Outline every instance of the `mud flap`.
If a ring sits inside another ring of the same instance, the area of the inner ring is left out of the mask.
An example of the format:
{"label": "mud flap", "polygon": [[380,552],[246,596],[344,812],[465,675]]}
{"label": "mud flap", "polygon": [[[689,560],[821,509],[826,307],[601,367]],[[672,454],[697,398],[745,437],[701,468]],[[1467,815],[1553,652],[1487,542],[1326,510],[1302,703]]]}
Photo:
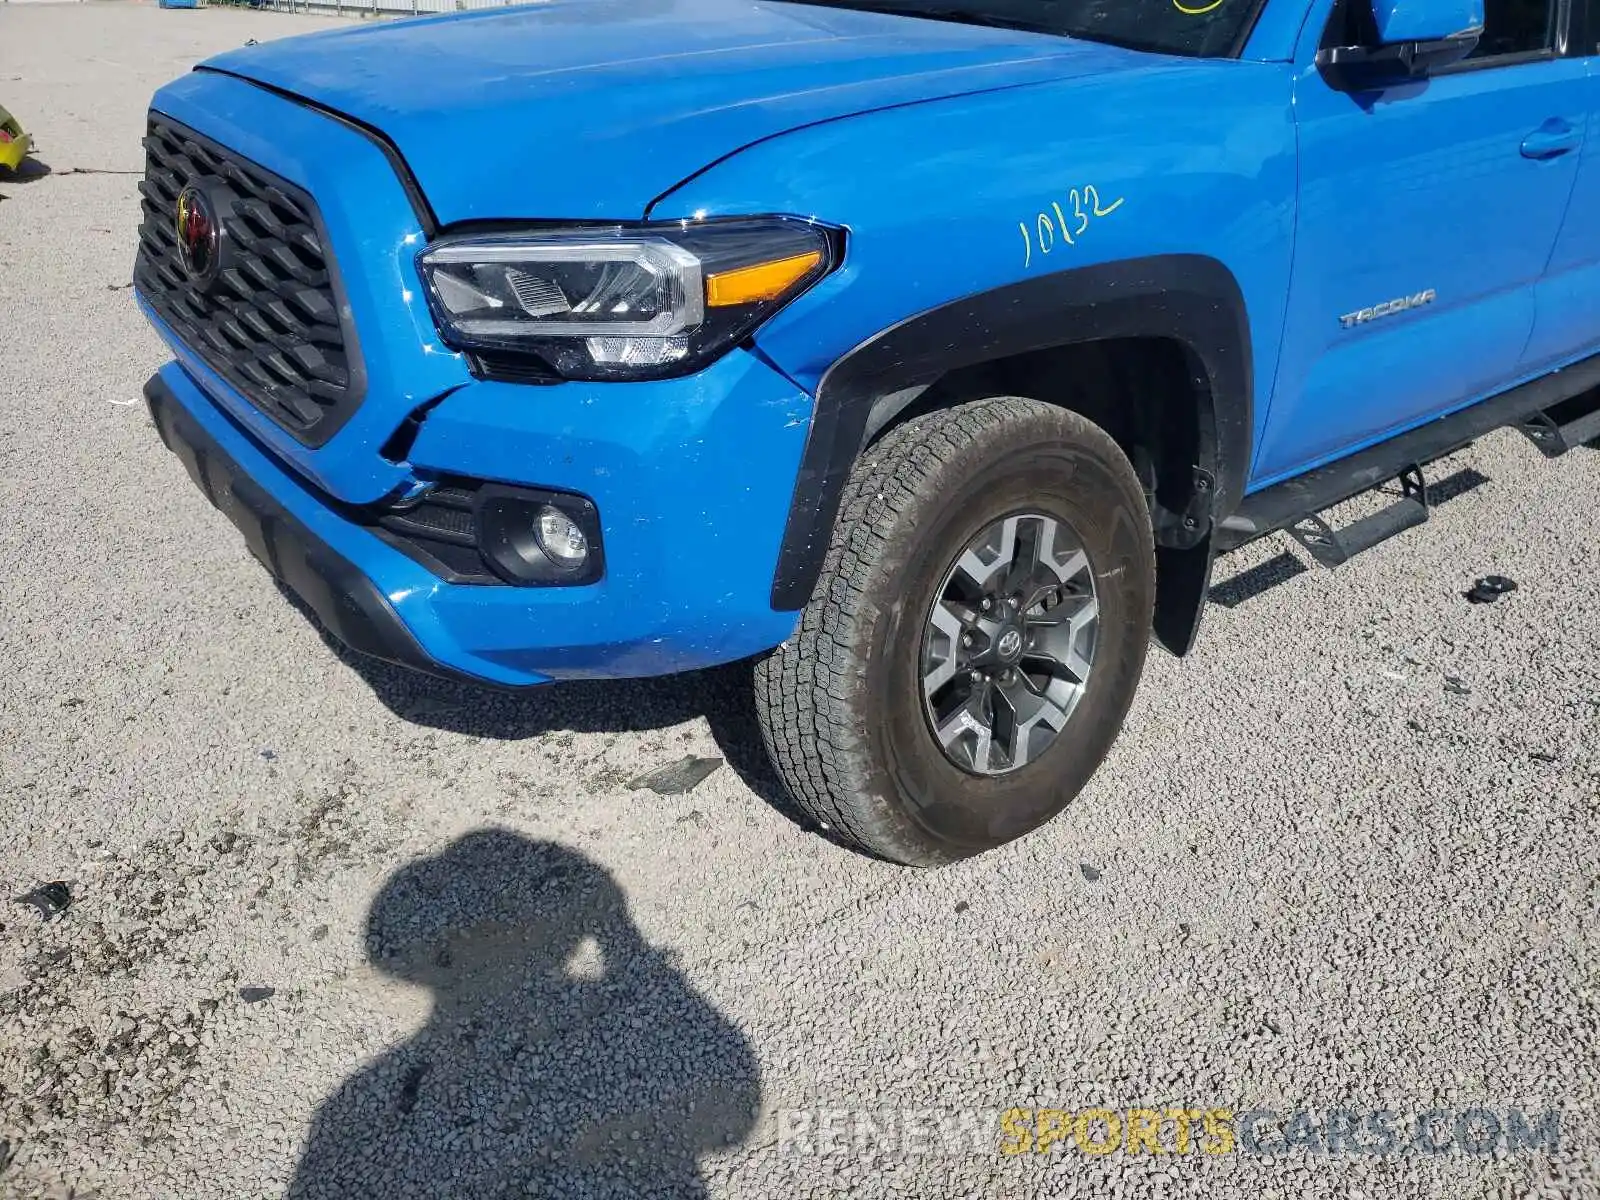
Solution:
{"label": "mud flap", "polygon": [[1207,602],[1214,558],[1214,536],[1209,533],[1194,546],[1182,549],[1156,546],[1157,582],[1153,629],[1155,640],[1173,655],[1181,657],[1187,655],[1195,642]]}

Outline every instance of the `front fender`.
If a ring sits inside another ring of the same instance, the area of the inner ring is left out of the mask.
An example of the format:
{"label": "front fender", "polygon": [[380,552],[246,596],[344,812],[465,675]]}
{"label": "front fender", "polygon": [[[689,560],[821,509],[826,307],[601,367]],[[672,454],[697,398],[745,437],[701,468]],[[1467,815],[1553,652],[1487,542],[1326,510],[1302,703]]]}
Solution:
{"label": "front fender", "polygon": [[880,399],[927,385],[952,370],[1065,344],[1125,337],[1167,337],[1184,344],[1204,377],[1193,391],[1199,402],[1200,466],[1216,480],[1215,511],[1231,512],[1241,497],[1250,460],[1253,392],[1250,331],[1242,296],[1232,275],[1217,260],[1191,255],[1170,255],[1101,264],[1029,279],[954,301],[910,318],[862,343],[837,361],[824,376],[816,392],[811,422],[770,596],[775,609],[798,609],[808,600],[827,549],[844,485],[872,428],[893,414],[880,412]]}
{"label": "front fender", "polygon": [[1292,250],[1296,178],[1290,76],[1285,64],[1140,56],[1120,70],[861,115],[795,131],[745,149],[685,182],[651,206],[653,219],[783,211],[843,225],[849,232],[844,265],[758,332],[757,348],[815,396],[810,429],[771,597],[775,608],[804,606],[828,545],[841,488],[857,453],[875,399],[987,359],[1102,337],[1152,335],[1184,341],[1206,373],[1213,404],[1211,450],[1220,514],[1238,504],[1266,412],[1256,387],[1275,373]]}

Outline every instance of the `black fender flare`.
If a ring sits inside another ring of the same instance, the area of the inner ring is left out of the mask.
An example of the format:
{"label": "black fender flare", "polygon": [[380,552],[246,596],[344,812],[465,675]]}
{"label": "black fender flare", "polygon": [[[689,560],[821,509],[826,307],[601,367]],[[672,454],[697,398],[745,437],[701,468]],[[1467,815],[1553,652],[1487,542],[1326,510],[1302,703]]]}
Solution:
{"label": "black fender flare", "polygon": [[[1162,255],[1090,266],[1033,278],[956,300],[908,318],[864,341],[835,362],[821,379],[772,584],[770,602],[776,611],[795,611],[808,603],[827,552],[846,480],[869,435],[915,398],[917,391],[953,370],[1019,354],[1097,340],[1142,336],[1171,338],[1186,348],[1194,378],[1200,430],[1198,466],[1214,480],[1209,516],[1212,523],[1233,512],[1242,499],[1252,451],[1253,391],[1250,327],[1242,293],[1231,272],[1216,259],[1197,255]],[[1199,544],[1204,560],[1196,594],[1193,580],[1172,603],[1195,608],[1187,636],[1157,633],[1178,654],[1186,651],[1203,604],[1213,538],[1205,535]]]}

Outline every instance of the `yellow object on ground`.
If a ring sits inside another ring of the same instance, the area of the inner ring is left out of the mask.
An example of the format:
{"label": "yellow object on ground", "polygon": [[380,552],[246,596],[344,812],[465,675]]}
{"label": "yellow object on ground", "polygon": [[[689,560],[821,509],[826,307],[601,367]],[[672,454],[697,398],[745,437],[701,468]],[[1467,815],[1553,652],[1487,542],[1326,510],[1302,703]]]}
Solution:
{"label": "yellow object on ground", "polygon": [[6,109],[0,107],[0,166],[15,171],[31,149],[31,139]]}

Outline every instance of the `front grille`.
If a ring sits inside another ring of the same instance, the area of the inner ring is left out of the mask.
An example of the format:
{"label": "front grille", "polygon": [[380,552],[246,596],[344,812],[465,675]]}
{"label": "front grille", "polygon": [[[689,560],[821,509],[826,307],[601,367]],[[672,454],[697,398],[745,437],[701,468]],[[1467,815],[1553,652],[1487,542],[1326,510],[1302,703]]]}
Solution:
{"label": "front grille", "polygon": [[[332,265],[312,200],[305,192],[179,124],[152,114],[145,139],[146,173],[141,185],[143,218],[135,281],[142,295],[188,347],[255,405],[304,444],[323,444],[349,417],[361,400],[358,358],[353,335],[348,339]],[[198,286],[183,264],[178,248],[177,203],[180,192],[195,183],[210,200],[223,230],[220,272],[206,287]]]}

